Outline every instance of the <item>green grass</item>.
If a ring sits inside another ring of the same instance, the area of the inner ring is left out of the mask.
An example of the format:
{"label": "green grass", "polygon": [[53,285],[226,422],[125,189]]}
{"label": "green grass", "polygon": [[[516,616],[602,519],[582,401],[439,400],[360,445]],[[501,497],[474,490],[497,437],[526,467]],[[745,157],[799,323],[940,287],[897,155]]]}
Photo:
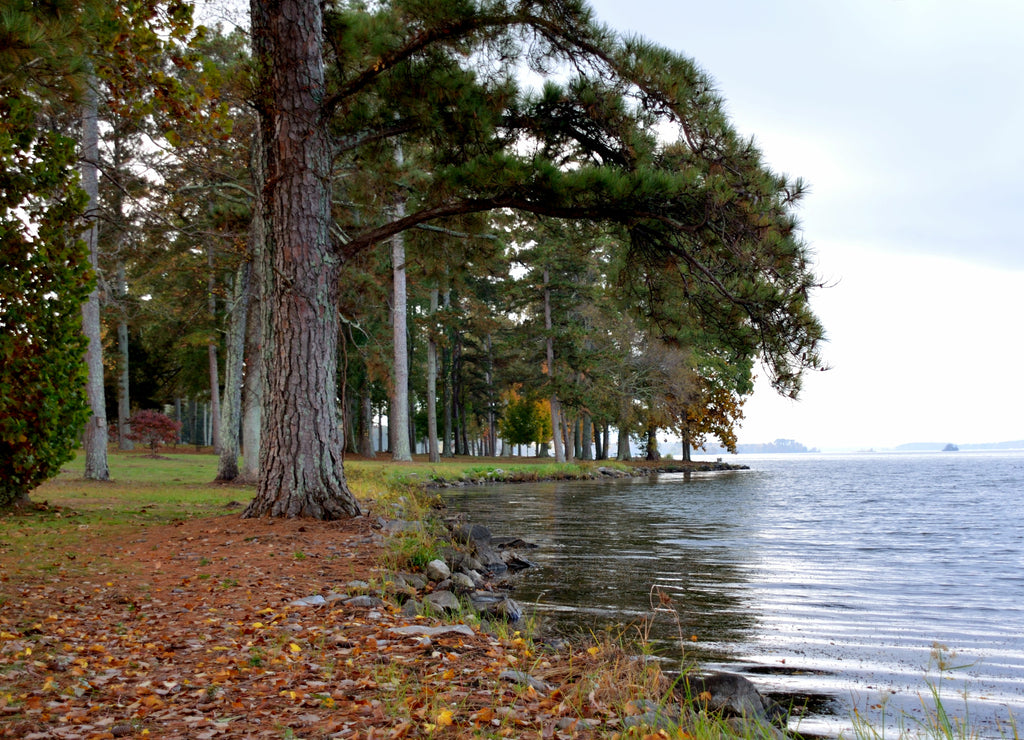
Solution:
{"label": "green grass", "polygon": [[9,511],[0,514],[0,554],[8,565],[6,576],[28,576],[48,573],[57,568],[70,571],[89,566],[81,557],[83,541],[101,536],[113,537],[136,528],[164,524],[183,519],[229,513],[228,503],[246,503],[254,493],[253,487],[214,485],[218,458],[211,455],[171,454],[152,459],[140,453],[111,453],[108,457],[111,481],[87,481],[82,478],[84,463],[81,455],[64,465],[61,474],[32,491],[31,500],[36,506],[27,512]]}

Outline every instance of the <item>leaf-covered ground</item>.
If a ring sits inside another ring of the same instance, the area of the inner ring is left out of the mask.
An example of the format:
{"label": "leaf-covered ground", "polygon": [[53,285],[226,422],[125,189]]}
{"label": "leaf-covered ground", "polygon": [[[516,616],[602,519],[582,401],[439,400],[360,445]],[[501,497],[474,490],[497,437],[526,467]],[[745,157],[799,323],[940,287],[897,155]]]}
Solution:
{"label": "leaf-covered ground", "polygon": [[[73,554],[53,547],[38,554],[48,560],[48,574],[28,577],[0,570],[0,736],[25,739],[142,737],[241,738],[606,737],[618,733],[622,716],[641,711],[620,697],[643,692],[609,669],[613,659],[602,649],[548,652],[513,633],[501,639],[474,628],[472,635],[453,633],[428,637],[393,632],[397,627],[438,622],[402,615],[394,600],[379,606],[344,606],[342,599],[317,607],[290,606],[297,598],[350,591],[352,581],[364,581],[378,597],[384,590],[381,537],[367,517],[343,522],[244,520],[236,514],[140,528],[119,539],[88,540]],[[499,678],[512,668],[549,682],[553,689],[540,691]],[[658,681],[634,670],[636,680]]]}

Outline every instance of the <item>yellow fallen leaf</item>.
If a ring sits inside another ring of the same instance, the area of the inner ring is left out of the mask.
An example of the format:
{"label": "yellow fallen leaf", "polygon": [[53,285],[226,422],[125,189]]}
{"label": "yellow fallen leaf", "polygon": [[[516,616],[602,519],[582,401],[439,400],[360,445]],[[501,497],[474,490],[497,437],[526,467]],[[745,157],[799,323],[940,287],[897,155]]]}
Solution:
{"label": "yellow fallen leaf", "polygon": [[301,647],[295,643],[290,643],[289,648],[292,653],[296,653],[301,652]]}
{"label": "yellow fallen leaf", "polygon": [[597,646],[593,646],[589,648],[588,647],[587,651],[591,656],[595,656],[596,657],[600,652],[600,648],[596,647]]}
{"label": "yellow fallen leaf", "polygon": [[452,712],[447,709],[441,711],[435,719],[435,723],[439,726],[452,726],[454,721]]}

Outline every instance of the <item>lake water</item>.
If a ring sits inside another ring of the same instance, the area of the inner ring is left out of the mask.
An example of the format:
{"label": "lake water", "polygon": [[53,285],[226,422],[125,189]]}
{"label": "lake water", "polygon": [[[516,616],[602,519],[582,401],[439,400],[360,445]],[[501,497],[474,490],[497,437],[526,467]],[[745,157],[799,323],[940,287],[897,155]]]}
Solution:
{"label": "lake water", "polygon": [[[752,466],[749,471],[607,481],[504,485],[460,490],[447,496],[449,506],[498,534],[518,535],[540,546],[526,555],[540,566],[520,575],[514,596],[550,626],[576,630],[637,623],[652,617],[652,587],[669,594],[680,617],[656,613],[651,633],[660,651],[678,661],[682,641],[685,659],[747,675],[767,694],[817,699],[797,727],[804,732],[834,735],[848,728],[853,708],[877,724],[895,725],[897,715],[912,727],[936,686],[949,713],[968,719],[985,737],[1014,736],[1009,726],[1015,716],[1024,725],[1024,452],[751,456],[728,459]],[[955,668],[940,675],[937,657]]]}

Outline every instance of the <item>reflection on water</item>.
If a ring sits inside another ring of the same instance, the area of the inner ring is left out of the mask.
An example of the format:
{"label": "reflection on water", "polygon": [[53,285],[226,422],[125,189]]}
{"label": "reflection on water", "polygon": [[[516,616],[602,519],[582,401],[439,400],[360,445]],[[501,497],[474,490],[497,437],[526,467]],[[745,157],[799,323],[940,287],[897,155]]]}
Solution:
{"label": "reflection on water", "polygon": [[[651,588],[670,594],[681,624],[662,615],[650,632],[665,653],[678,657],[681,629],[686,657],[749,672],[766,691],[829,695],[843,717],[854,703],[863,710],[886,699],[892,709],[920,712],[920,699],[937,641],[960,653],[955,664],[973,664],[942,685],[969,690],[972,720],[992,729],[1012,713],[1024,716],[1024,545],[1020,506],[1024,477],[1024,456],[1019,454],[911,455],[751,457],[752,471],[609,481],[508,485],[458,491],[448,497],[449,505],[500,534],[516,534],[541,546],[529,555],[540,567],[525,572],[517,587],[517,599],[532,604],[547,624],[573,631],[641,621],[650,615]],[[805,730],[833,730],[843,722],[820,717]]]}

